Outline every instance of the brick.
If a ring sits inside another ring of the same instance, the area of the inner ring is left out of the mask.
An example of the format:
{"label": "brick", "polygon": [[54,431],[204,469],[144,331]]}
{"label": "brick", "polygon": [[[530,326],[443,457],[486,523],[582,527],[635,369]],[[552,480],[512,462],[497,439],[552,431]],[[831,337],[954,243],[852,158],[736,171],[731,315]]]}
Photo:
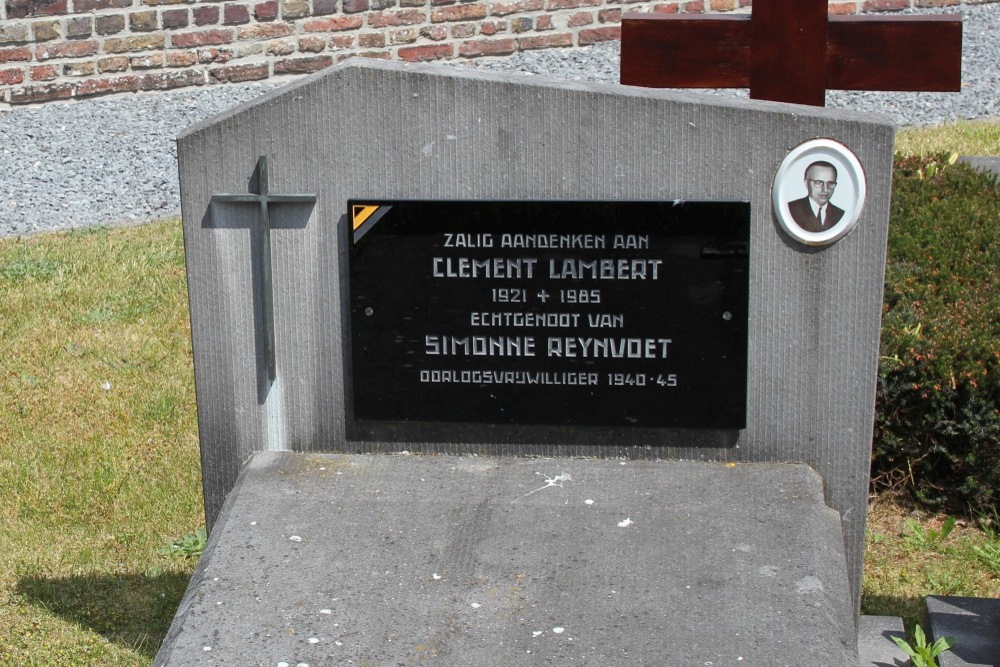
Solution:
{"label": "brick", "polygon": [[189,13],[187,9],[171,9],[162,11],[161,18],[161,22],[163,29],[170,30],[187,27],[190,22],[189,17]]}
{"label": "brick", "polygon": [[571,9],[583,6],[594,6],[602,4],[600,0],[548,0],[547,10],[552,11],[562,9]]}
{"label": "brick", "polygon": [[110,14],[108,15],[102,15],[95,17],[94,28],[96,33],[103,36],[119,33],[125,28],[125,17],[121,15]]}
{"label": "brick", "polygon": [[41,65],[39,66],[32,66],[30,69],[30,79],[33,81],[50,81],[58,78],[58,71],[55,65]]}
{"label": "brick", "polygon": [[322,16],[336,13],[337,6],[337,0],[313,0],[313,10],[312,12],[313,16]]}
{"label": "brick", "polygon": [[32,60],[32,53],[29,47],[18,47],[16,48],[0,49],[0,64],[11,62],[26,62]]}
{"label": "brick", "polygon": [[100,72],[119,72],[127,70],[129,65],[129,59],[125,56],[108,56],[110,57],[99,58],[97,62],[97,67]]}
{"label": "brick", "polygon": [[516,0],[515,2],[499,3],[492,3],[490,6],[490,13],[494,16],[504,16],[516,13],[535,11],[543,9],[545,0]]}
{"label": "brick", "polygon": [[354,48],[354,36],[351,34],[340,34],[331,36],[328,43],[331,50],[341,50]]}
{"label": "brick", "polygon": [[579,34],[579,45],[583,46],[605,41],[620,40],[621,36],[621,26],[614,26],[612,27],[603,27],[581,30]]}
{"label": "brick", "polygon": [[266,52],[269,55],[288,55],[294,52],[296,47],[295,41],[291,39],[277,39],[267,43]]}
{"label": "brick", "polygon": [[191,0],[141,0],[141,4],[145,5],[156,6],[173,5],[186,4],[190,4]]}
{"label": "brick", "polygon": [[7,18],[12,19],[31,17],[64,15],[68,13],[68,0],[6,0]]}
{"label": "brick", "polygon": [[426,22],[426,15],[424,11],[411,9],[388,12],[373,12],[368,15],[368,27],[377,28],[418,24]]}
{"label": "brick", "polygon": [[374,59],[392,60],[392,54],[387,51],[365,51],[355,54],[343,54],[337,56],[337,62],[342,62],[352,57],[358,57]]}
{"label": "brick", "polygon": [[305,21],[302,27],[305,32],[335,32],[360,28],[363,24],[362,16],[352,15],[331,18],[315,19]]}
{"label": "brick", "polygon": [[493,40],[483,40],[469,41],[462,43],[459,47],[459,56],[464,57],[497,56],[502,55],[510,55],[517,49],[517,41],[513,37]]}
{"label": "brick", "polygon": [[[420,29],[420,35],[425,38],[434,41],[440,41],[448,37],[448,30],[443,26],[427,26]],[[384,45],[377,45],[379,46],[385,46]]]}
{"label": "brick", "polygon": [[223,25],[242,25],[250,22],[249,10],[247,6],[239,4],[226,4],[223,9]]}
{"label": "brick", "polygon": [[567,17],[567,26],[572,27],[579,27],[585,25],[589,25],[594,23],[594,16],[589,12],[574,12]]}
{"label": "brick", "polygon": [[343,0],[342,5],[342,11],[346,14],[357,13],[366,11],[369,9],[368,0]]}
{"label": "brick", "polygon": [[317,36],[307,36],[299,39],[297,50],[301,52],[314,53],[322,52],[326,46],[326,42],[325,38]]}
{"label": "brick", "polygon": [[432,44],[417,46],[400,48],[398,52],[398,56],[400,60],[413,62],[420,61],[427,61],[452,58],[454,50],[451,44]]}
{"label": "brick", "polygon": [[715,12],[722,12],[731,11],[736,8],[734,0],[710,0],[710,9]]}
{"label": "brick", "polygon": [[37,21],[32,24],[32,30],[34,41],[39,42],[44,41],[48,41],[60,38],[59,27],[59,23],[56,21]]}
{"label": "brick", "polygon": [[909,3],[908,0],[865,0],[863,7],[863,11],[892,11],[907,8]]}
{"label": "brick", "polygon": [[217,45],[231,43],[233,40],[234,34],[232,30],[224,29],[211,29],[202,31],[172,34],[171,37],[171,47],[176,48],[187,48],[199,46]]}
{"label": "brick", "polygon": [[456,4],[458,0],[431,0],[431,5],[436,6],[449,5]]}
{"label": "brick", "polygon": [[612,9],[603,9],[598,12],[598,21],[601,23],[621,23],[622,11],[620,8],[614,8]]}
{"label": "brick", "polygon": [[466,4],[439,8],[431,10],[431,22],[464,21],[481,19],[487,17],[487,6],[479,4]]}
{"label": "brick", "polygon": [[960,4],[960,0],[915,0],[915,6],[921,8],[952,6]]}
{"label": "brick", "polygon": [[510,20],[511,31],[515,33],[524,33],[533,30],[534,26],[534,19],[527,17],[518,17]]}
{"label": "brick", "polygon": [[480,32],[482,35],[491,36],[502,32],[506,32],[508,28],[508,23],[504,20],[489,20],[481,22],[480,26]]}
{"label": "brick", "polygon": [[24,70],[17,68],[12,68],[10,69],[0,70],[0,85],[14,85],[22,83],[24,80]]}
{"label": "brick", "polygon": [[161,72],[144,74],[139,79],[139,89],[144,90],[167,90],[195,85],[203,85],[205,82],[204,76],[199,72],[192,70],[185,70],[174,72]]}
{"label": "brick", "polygon": [[192,51],[168,51],[166,54],[166,67],[186,67],[194,65],[198,62],[197,54]]}
{"label": "brick", "polygon": [[115,38],[108,38],[104,40],[104,52],[109,54],[118,53],[124,53],[162,49],[165,45],[165,37],[161,34],[154,35],[136,36],[131,36]]}
{"label": "brick", "polygon": [[286,19],[294,19],[308,16],[310,10],[309,3],[302,0],[285,0],[282,4],[281,14]]}
{"label": "brick", "polygon": [[462,23],[458,24],[453,24],[450,31],[452,38],[459,39],[463,39],[471,37],[476,34],[476,24],[472,23]]}
{"label": "brick", "polygon": [[29,24],[25,23],[16,23],[12,24],[8,23],[0,26],[0,44],[22,43],[30,41],[29,32]]}
{"label": "brick", "polygon": [[106,9],[131,7],[131,0],[74,0],[73,8],[75,13],[92,12]]}
{"label": "brick", "polygon": [[139,88],[139,77],[134,75],[110,78],[94,79],[90,79],[79,82],[76,90],[77,96],[82,97],[101,94],[119,93],[126,92],[136,92]]}
{"label": "brick", "polygon": [[392,45],[411,44],[417,41],[420,36],[419,30],[415,28],[404,28],[400,29],[392,30],[389,33],[389,43]]}
{"label": "brick", "polygon": [[162,68],[165,62],[163,53],[158,53],[141,56],[130,57],[130,65],[133,70],[154,69]]}
{"label": "brick", "polygon": [[[156,30],[158,26],[157,13],[154,9],[145,11],[135,12],[129,14],[129,27],[132,32],[148,32]],[[175,12],[184,12],[186,16],[186,10],[167,10]]]}
{"label": "brick", "polygon": [[857,5],[853,2],[844,2],[842,3],[834,3],[829,6],[829,14],[834,15],[850,15],[856,13]]}
{"label": "brick", "polygon": [[551,15],[542,15],[537,18],[535,25],[537,31],[550,30],[554,27]]}
{"label": "brick", "polygon": [[358,35],[358,46],[364,48],[377,48],[384,47],[386,42],[385,34],[380,32],[376,33],[366,33]]}
{"label": "brick", "polygon": [[266,22],[276,20],[279,12],[279,5],[277,0],[270,0],[270,1],[258,3],[254,5],[254,16],[257,21]]}
{"label": "brick", "polygon": [[274,74],[301,74],[314,72],[325,68],[333,64],[333,57],[326,55],[324,56],[315,56],[304,58],[296,58],[283,60],[275,62],[274,67]]}
{"label": "brick", "polygon": [[863,11],[894,11],[907,8],[909,7],[909,0],[867,0],[863,6]]}
{"label": "brick", "polygon": [[704,13],[704,4],[701,0],[697,0],[693,2],[687,2],[682,5],[682,13]]}
{"label": "brick", "polygon": [[254,42],[237,42],[223,49],[231,54],[231,58],[243,58],[251,56],[260,55],[264,53],[265,44],[260,41]]}
{"label": "brick", "polygon": [[84,62],[68,63],[62,66],[62,72],[63,76],[78,77],[93,75],[96,71],[96,66],[94,62],[90,61]]}
{"label": "brick", "polygon": [[425,5],[425,0],[399,0],[399,7],[421,7]]}
{"label": "brick", "polygon": [[232,55],[230,51],[211,48],[206,49],[201,49],[197,50],[198,62],[202,64],[219,63],[226,63],[231,59]]}
{"label": "brick", "polygon": [[518,39],[518,50],[528,50],[559,47],[567,47],[573,45],[572,35],[568,33],[562,33],[533,36],[526,36]]}
{"label": "brick", "polygon": [[291,24],[285,23],[269,23],[265,24],[253,24],[241,27],[237,29],[237,40],[243,40],[272,39],[289,36],[294,33],[295,29]]}
{"label": "brick", "polygon": [[676,2],[670,3],[663,3],[654,5],[653,12],[656,13],[677,14],[680,10],[680,4]]}
{"label": "brick", "polygon": [[10,104],[27,104],[62,99],[68,99],[72,97],[74,89],[73,85],[68,83],[58,83],[54,84],[40,84],[14,88],[10,92]]}
{"label": "brick", "polygon": [[213,25],[218,23],[220,15],[219,7],[215,6],[207,6],[203,7],[195,7],[192,11],[194,22],[196,26]]}
{"label": "brick", "polygon": [[210,69],[208,74],[214,79],[218,81],[235,83],[249,81],[265,79],[269,77],[269,65],[266,63],[258,63],[254,64],[242,64]]}
{"label": "brick", "polygon": [[38,61],[42,61],[57,58],[87,57],[96,54],[99,48],[99,43],[95,40],[88,40],[86,41],[75,41],[58,43],[50,45],[40,45],[36,46],[35,56]]}

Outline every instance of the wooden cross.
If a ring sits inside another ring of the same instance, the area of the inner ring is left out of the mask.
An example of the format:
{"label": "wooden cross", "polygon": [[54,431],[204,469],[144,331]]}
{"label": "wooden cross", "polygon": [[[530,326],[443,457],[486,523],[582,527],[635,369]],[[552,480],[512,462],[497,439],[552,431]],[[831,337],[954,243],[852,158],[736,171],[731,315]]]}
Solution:
{"label": "wooden cross", "polygon": [[260,214],[250,224],[251,230],[258,225],[260,242],[256,244],[256,257],[259,267],[262,325],[264,333],[265,355],[268,381],[273,382],[276,376],[274,329],[274,316],[271,269],[270,233],[271,229],[269,209],[271,204],[282,203],[312,204],[316,202],[316,196],[311,194],[270,194],[269,187],[267,156],[262,154],[258,159],[247,193],[217,193],[212,195],[211,202],[240,203],[258,204]]}
{"label": "wooden cross", "polygon": [[621,84],[651,87],[697,88],[750,88],[750,98],[824,106],[826,89],[900,91],[960,91],[962,18],[953,15],[915,16],[828,16],[828,0],[755,0],[751,15],[701,16],[629,13],[622,18]]}

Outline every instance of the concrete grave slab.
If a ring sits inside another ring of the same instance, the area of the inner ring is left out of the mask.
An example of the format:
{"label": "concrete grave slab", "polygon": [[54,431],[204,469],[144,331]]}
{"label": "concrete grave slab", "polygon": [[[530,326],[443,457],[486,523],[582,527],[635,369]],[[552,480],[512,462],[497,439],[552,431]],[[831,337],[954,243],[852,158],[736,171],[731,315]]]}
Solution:
{"label": "concrete grave slab", "polygon": [[984,172],[993,174],[995,176],[1000,177],[1000,158],[991,156],[961,156],[958,161],[968,165],[974,169]]}
{"label": "concrete grave slab", "polygon": [[857,666],[853,618],[838,514],[825,505],[821,478],[805,465],[751,464],[433,456],[259,453],[250,461],[220,515],[203,558],[155,665],[401,664],[478,665],[614,664]]}
{"label": "concrete grave slab", "polygon": [[929,637],[931,641],[944,636],[954,637],[955,642],[954,649],[939,656],[938,660],[941,667],[1000,667],[1000,600],[995,599],[945,596],[929,596],[925,599],[930,627]]}
{"label": "concrete grave slab", "polygon": [[[854,610],[859,602],[894,129],[887,120],[847,112],[653,90],[502,75],[450,67],[351,60],[188,129],[178,143],[207,521],[212,530],[244,463],[261,451],[388,453],[406,451],[443,455],[580,457],[808,464],[822,476],[826,503],[840,514]],[[351,410],[344,312],[347,201],[352,198],[435,199],[747,201],[751,209],[746,429],[651,429],[380,423],[359,428]],[[783,160],[798,146],[815,139],[834,139],[856,154],[868,191],[856,228],[831,246],[812,249],[783,233],[772,207],[771,184]],[[268,156],[270,194],[315,197],[315,203],[283,203],[270,210],[270,280],[264,280],[263,235],[248,226],[255,204],[213,200],[213,195],[244,193],[262,155]],[[754,522],[754,501],[734,494],[728,500]],[[273,317],[273,373],[267,355],[266,317]],[[265,283],[273,290],[273,316],[261,315]]]}
{"label": "concrete grave slab", "polygon": [[892,636],[905,639],[906,635],[902,619],[898,617],[875,616],[861,615],[858,622],[858,649],[861,667],[901,667],[907,664],[908,657],[892,640]]}

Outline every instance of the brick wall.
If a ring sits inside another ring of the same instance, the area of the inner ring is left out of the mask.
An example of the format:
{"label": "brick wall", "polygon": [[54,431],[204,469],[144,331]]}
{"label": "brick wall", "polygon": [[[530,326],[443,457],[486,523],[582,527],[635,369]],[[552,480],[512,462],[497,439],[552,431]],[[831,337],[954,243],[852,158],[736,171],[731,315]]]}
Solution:
{"label": "brick wall", "polygon": [[[26,104],[114,93],[160,90],[254,80],[312,72],[354,55],[415,61],[448,60],[507,55],[519,50],[586,45],[619,38],[622,12],[635,10],[689,13],[748,11],[752,0],[691,0],[640,2],[621,0],[361,0],[0,0],[0,104]],[[955,5],[959,0],[830,0],[831,13]]]}

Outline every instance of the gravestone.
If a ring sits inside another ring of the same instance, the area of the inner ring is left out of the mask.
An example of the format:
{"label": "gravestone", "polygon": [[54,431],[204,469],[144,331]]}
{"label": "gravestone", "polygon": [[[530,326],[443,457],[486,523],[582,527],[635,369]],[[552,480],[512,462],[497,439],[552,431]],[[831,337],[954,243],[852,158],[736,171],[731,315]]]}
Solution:
{"label": "gravestone", "polygon": [[[291,664],[354,660],[393,664],[436,658],[447,664],[541,664],[587,658],[597,664],[674,660],[672,664],[857,664],[856,639],[894,128],[886,121],[847,112],[616,86],[516,77],[439,66],[351,61],[298,82],[189,129],[178,141],[209,544],[156,664]],[[796,223],[793,203],[814,184],[844,217],[813,232]]]}

